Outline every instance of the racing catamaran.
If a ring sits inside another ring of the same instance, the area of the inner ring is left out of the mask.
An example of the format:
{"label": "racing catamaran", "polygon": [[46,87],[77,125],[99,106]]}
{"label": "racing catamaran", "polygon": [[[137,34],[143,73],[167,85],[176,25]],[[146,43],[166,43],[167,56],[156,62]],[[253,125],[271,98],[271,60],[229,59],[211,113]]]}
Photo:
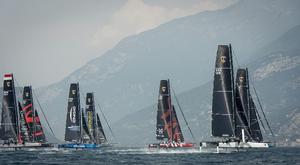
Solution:
{"label": "racing catamaran", "polygon": [[161,141],[160,142],[160,143],[149,144],[148,148],[190,148],[194,147],[194,143],[186,143],[183,136],[178,119],[175,109],[174,105],[172,104],[171,99],[170,85],[169,80],[161,80],[160,83],[158,102],[157,114],[156,133],[156,139]]}
{"label": "racing catamaran", "polygon": [[94,97],[93,93],[87,93],[86,100],[86,106],[85,110],[80,107],[80,100],[79,83],[72,83],[70,86],[68,102],[68,106],[66,119],[65,138],[66,143],[58,146],[59,148],[92,149],[99,148],[106,145],[107,141],[101,124],[100,119],[97,113],[95,113],[95,108]]}
{"label": "racing catamaran", "polygon": [[5,74],[4,77],[3,92],[1,121],[0,138],[1,143],[0,148],[13,148],[17,149],[26,148],[51,147],[54,145],[47,143],[40,119],[36,110],[33,106],[32,90],[31,86],[25,86],[23,92],[23,108],[19,101],[17,101],[16,96],[13,74]]}
{"label": "racing catamaran", "polygon": [[259,114],[250,93],[249,84],[248,72],[247,68],[239,68],[237,71],[236,80],[234,83],[234,73],[233,66],[231,45],[219,45],[218,48],[215,66],[213,90],[212,111],[212,136],[221,139],[220,141],[208,142],[200,142],[200,148],[205,148],[216,147],[217,149],[222,148],[265,148],[270,147],[268,143],[264,142],[259,124],[259,121],[257,117]]}

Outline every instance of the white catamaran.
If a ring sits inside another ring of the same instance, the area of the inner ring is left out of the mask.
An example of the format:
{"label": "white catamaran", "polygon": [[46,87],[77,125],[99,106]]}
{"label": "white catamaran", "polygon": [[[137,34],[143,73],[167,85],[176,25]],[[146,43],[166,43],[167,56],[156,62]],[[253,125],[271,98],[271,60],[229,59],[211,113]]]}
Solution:
{"label": "white catamaran", "polygon": [[233,66],[231,45],[219,45],[218,48],[215,66],[213,90],[212,111],[212,136],[222,140],[211,142],[200,142],[200,149],[211,148],[269,148],[269,143],[263,141],[263,138],[260,127],[258,117],[260,117],[249,90],[249,81],[247,68],[238,68],[236,76],[236,80],[234,83],[234,73]]}

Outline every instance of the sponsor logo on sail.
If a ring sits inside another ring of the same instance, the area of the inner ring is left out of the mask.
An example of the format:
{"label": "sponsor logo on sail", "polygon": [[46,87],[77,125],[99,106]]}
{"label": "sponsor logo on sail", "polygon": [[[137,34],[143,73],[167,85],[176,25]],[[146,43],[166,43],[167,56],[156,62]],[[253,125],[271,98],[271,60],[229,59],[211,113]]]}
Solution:
{"label": "sponsor logo on sail", "polygon": [[226,61],[226,56],[221,56],[220,59],[221,63],[225,63]]}
{"label": "sponsor logo on sail", "polygon": [[216,68],[215,73],[216,75],[220,75],[222,71],[222,69],[220,68]]}
{"label": "sponsor logo on sail", "polygon": [[75,95],[76,94],[76,90],[72,90],[72,94]]}
{"label": "sponsor logo on sail", "polygon": [[159,128],[158,131],[159,134],[162,134],[163,133],[163,129],[161,128]]}
{"label": "sponsor logo on sail", "polygon": [[70,115],[69,118],[70,116],[70,120],[72,123],[76,123],[76,106],[72,106],[70,110]]}
{"label": "sponsor logo on sail", "polygon": [[244,82],[244,77],[239,77],[239,80],[241,83]]}
{"label": "sponsor logo on sail", "polygon": [[88,121],[88,127],[91,131],[92,128],[93,122],[93,116],[92,112],[88,111],[87,113]]}
{"label": "sponsor logo on sail", "polygon": [[166,91],[166,87],[162,87],[162,92],[165,92]]}

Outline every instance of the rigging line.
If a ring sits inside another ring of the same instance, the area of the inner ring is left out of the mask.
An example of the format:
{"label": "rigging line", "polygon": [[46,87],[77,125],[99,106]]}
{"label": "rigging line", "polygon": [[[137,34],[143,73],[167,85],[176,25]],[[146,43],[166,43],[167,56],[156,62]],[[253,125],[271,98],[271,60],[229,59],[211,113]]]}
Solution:
{"label": "rigging line", "polygon": [[97,103],[99,109],[107,125],[109,129],[111,134],[116,142],[117,142],[117,139],[114,134],[110,126],[104,113],[102,110],[101,105],[100,107],[99,103]]}
{"label": "rigging line", "polygon": [[263,115],[267,125],[269,129],[272,136],[274,137],[274,135],[269,123],[263,109],[259,98],[255,87],[252,79],[251,78],[251,83],[253,87],[254,91],[255,94],[258,102]]}
{"label": "rigging line", "polygon": [[178,106],[182,115],[187,126],[192,137],[194,142],[196,142],[194,135],[186,119],[181,107],[179,103],[179,100],[178,100],[175,92],[173,88],[174,87],[171,87],[172,91],[174,94],[175,99]]}
{"label": "rigging line", "polygon": [[55,135],[52,129],[52,127],[51,127],[49,122],[46,116],[40,103],[38,99],[34,89],[32,89],[32,91],[34,95],[34,97],[35,97],[38,104],[42,113],[43,117],[44,117],[47,124],[53,136],[57,139],[58,139]]}

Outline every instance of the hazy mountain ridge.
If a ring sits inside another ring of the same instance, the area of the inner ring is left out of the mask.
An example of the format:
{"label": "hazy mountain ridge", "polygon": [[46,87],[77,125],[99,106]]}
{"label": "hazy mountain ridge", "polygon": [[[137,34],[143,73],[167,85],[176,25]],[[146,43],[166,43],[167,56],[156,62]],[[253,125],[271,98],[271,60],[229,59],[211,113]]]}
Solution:
{"label": "hazy mountain ridge", "polygon": [[[248,59],[252,57],[254,50],[269,44],[286,31],[299,23],[300,12],[298,9],[300,2],[296,0],[252,1],[247,1],[243,0],[232,6],[222,10],[200,13],[195,15],[182,18],[169,22],[149,31],[133,36],[128,37],[123,40],[115,47],[107,52],[102,56],[91,61],[71,74],[63,80],[52,85],[37,90],[37,94],[46,112],[50,121],[59,137],[62,138],[64,133],[65,118],[69,85],[72,82],[80,82],[81,91],[82,95],[86,92],[94,91],[96,98],[102,106],[110,121],[114,122],[121,118],[146,106],[156,102],[157,92],[157,83],[161,79],[170,78],[174,87],[178,93],[194,88],[209,81],[213,72],[213,67],[216,44],[232,42],[236,52],[243,63]],[[85,103],[83,96],[80,102]]]}
{"label": "hazy mountain ridge", "polygon": [[[251,94],[256,102],[256,106],[259,107],[257,103],[257,98],[253,90],[253,86],[255,87],[265,112],[273,130],[276,135],[276,140],[282,145],[287,145],[287,143],[295,145],[295,140],[300,139],[300,135],[297,129],[300,127],[299,122],[300,111],[299,110],[300,105],[299,101],[300,93],[300,61],[296,60],[300,57],[298,46],[293,43],[300,43],[300,34],[296,30],[300,30],[300,26],[297,26],[266,47],[270,49],[263,48],[256,52],[260,52],[255,60],[245,66],[249,67],[250,77],[255,83],[250,83],[251,88]],[[178,96],[179,100],[191,127],[195,134],[197,143],[201,140],[211,140],[210,136],[211,132],[211,109],[212,87],[212,81],[206,84],[183,93]],[[113,125],[121,140],[122,144],[137,145],[143,145],[155,142],[156,104],[129,115]],[[181,114],[179,116],[184,133],[190,142],[192,139],[182,119]],[[263,133],[267,140],[271,138],[267,134],[271,132]],[[285,49],[290,45],[295,45],[289,49]],[[172,103],[177,107],[174,98]],[[294,34],[289,37],[286,37],[292,33]],[[239,67],[235,64],[235,69]],[[177,115],[179,110],[177,109]]]}

